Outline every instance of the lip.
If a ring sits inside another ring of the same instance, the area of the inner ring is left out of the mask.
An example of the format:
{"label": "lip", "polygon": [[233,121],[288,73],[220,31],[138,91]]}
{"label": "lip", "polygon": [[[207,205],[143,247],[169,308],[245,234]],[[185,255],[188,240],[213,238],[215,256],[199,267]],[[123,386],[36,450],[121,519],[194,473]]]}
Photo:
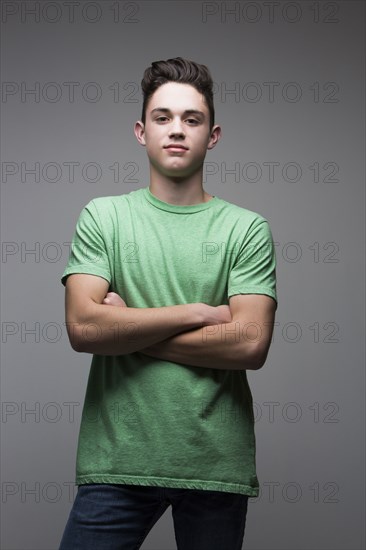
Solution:
{"label": "lip", "polygon": [[177,144],[172,144],[165,147],[165,148],[176,151],[183,151],[188,149],[185,146]]}

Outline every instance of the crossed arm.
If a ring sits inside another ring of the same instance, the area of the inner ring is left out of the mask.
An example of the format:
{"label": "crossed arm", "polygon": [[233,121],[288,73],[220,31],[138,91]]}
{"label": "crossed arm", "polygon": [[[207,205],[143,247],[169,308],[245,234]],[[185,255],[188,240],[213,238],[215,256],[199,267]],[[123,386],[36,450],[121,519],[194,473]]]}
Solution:
{"label": "crossed arm", "polygon": [[154,308],[128,308],[120,296],[108,292],[109,284],[104,278],[85,274],[74,274],[67,277],[65,301],[66,324],[71,345],[75,351],[106,355],[121,355],[138,351],[147,355],[169,361],[208,368],[239,370],[256,370],[262,367],[266,360],[272,335],[275,315],[275,302],[270,296],[253,294],[232,296],[229,300],[230,306],[225,305],[214,307],[202,303],[186,304]]}

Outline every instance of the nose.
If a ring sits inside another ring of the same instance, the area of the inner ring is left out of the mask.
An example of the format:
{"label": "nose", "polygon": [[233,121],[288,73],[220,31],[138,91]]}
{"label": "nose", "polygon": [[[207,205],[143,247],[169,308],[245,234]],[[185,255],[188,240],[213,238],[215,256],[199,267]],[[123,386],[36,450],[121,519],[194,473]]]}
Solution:
{"label": "nose", "polygon": [[179,118],[175,118],[177,119],[174,119],[171,125],[169,132],[169,136],[178,135],[185,137],[183,136],[185,135],[183,130],[181,120],[180,122]]}

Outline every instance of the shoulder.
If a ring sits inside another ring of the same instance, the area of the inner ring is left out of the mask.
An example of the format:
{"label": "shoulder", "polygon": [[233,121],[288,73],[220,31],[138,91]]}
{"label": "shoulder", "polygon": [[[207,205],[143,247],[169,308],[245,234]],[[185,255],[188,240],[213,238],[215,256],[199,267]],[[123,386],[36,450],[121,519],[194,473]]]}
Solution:
{"label": "shoulder", "polygon": [[120,213],[122,207],[128,206],[136,200],[140,198],[141,192],[142,191],[139,189],[131,192],[117,195],[103,196],[94,198],[87,203],[83,208],[92,211],[97,212],[104,215],[108,213]]}
{"label": "shoulder", "polygon": [[255,226],[265,223],[265,225],[269,223],[267,219],[261,214],[257,212],[222,199],[220,197],[220,202],[222,209],[223,214],[230,217],[234,221],[239,224],[243,224],[247,227],[254,225]]}

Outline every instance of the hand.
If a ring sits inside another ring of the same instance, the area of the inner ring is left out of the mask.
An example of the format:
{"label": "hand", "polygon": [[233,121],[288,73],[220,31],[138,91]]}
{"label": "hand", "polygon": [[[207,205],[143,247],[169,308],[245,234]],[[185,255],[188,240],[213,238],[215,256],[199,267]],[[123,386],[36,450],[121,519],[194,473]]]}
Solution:
{"label": "hand", "polygon": [[219,316],[221,319],[221,323],[228,323],[232,322],[232,314],[229,305],[220,305],[215,308],[219,314]]}
{"label": "hand", "polygon": [[125,302],[117,293],[113,292],[109,292],[104,299],[102,303],[102,304],[106,305],[110,305],[120,307],[127,307],[126,303]]}
{"label": "hand", "polygon": [[206,304],[200,304],[202,313],[203,311],[204,318],[203,325],[212,325],[228,323],[232,322],[232,316],[229,304],[228,305],[210,306]]}

